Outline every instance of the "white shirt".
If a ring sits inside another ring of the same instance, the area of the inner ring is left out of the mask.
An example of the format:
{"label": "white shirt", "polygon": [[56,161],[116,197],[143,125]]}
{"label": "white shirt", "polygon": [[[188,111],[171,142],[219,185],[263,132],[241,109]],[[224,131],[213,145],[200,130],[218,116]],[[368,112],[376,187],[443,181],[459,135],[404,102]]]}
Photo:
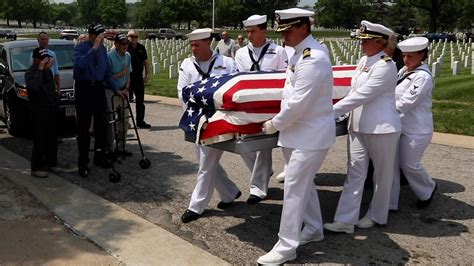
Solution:
{"label": "white shirt", "polygon": [[383,134],[401,132],[401,124],[400,119],[395,107],[395,90],[397,78],[397,70],[393,61],[383,59],[387,55],[382,51],[370,57],[365,56],[361,58],[356,69],[356,75],[352,78],[351,85],[351,89],[348,95],[334,105],[334,112],[337,117],[352,110],[349,122],[349,129],[356,132],[371,134]]}
{"label": "white shirt", "polygon": [[332,107],[332,99],[333,75],[331,63],[322,46],[310,34],[304,40],[294,47],[296,51],[291,58],[286,73],[286,78],[281,105],[281,110],[272,120],[274,127],[280,131],[278,145],[285,147],[306,150],[320,150],[329,148],[335,142],[335,122]]}
{"label": "white shirt", "polygon": [[[414,73],[410,75],[397,85],[395,93],[396,101],[396,107],[401,115],[402,129],[402,133],[419,134],[427,134],[433,132],[433,120],[431,108],[432,106],[432,91],[434,87],[434,81],[431,75],[429,68],[426,64],[423,64],[413,71]],[[398,72],[399,80],[408,73],[405,66]]]}
{"label": "white shirt", "polygon": [[[273,70],[285,70],[288,64],[288,60],[287,55],[284,48],[270,41],[270,45],[262,59],[259,61],[260,70],[264,71]],[[237,67],[240,72],[245,71],[250,71],[253,62],[252,61],[249,54],[249,49],[253,55],[254,60],[257,61],[263,48],[266,44],[266,42],[263,46],[256,48],[250,43],[244,47],[236,51],[235,59]]]}
{"label": "white shirt", "polygon": [[[207,73],[210,62],[215,58],[217,58],[210,72],[210,76],[214,76],[236,72],[237,70],[235,63],[233,59],[213,52],[211,59],[203,63],[205,64],[200,64],[201,62],[197,61],[194,56],[184,59],[179,69],[179,73],[178,82],[177,86],[178,96],[182,104],[184,109],[187,109],[182,99],[182,89],[187,86],[197,81],[201,80],[201,75],[196,69],[194,63],[200,65],[203,72]],[[201,66],[205,65],[206,67]]]}

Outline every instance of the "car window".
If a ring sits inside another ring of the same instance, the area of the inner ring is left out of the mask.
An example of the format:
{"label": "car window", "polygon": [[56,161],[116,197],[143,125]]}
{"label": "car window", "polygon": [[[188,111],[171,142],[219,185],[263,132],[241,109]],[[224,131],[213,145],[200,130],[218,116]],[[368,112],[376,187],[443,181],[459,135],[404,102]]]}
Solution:
{"label": "car window", "polygon": [[[31,59],[32,52],[37,46],[32,46],[30,47],[18,47],[10,49],[11,67],[11,71],[14,72],[26,71],[30,66],[32,62],[32,57]],[[73,45],[50,45],[49,49],[55,52],[57,58],[58,64],[59,69],[65,69],[72,68],[73,66],[72,58],[73,54]]]}
{"label": "car window", "polygon": [[50,44],[49,49],[55,52],[58,61],[58,65],[59,69],[72,69],[73,65],[73,60],[72,62],[73,54],[73,45],[51,45]]}

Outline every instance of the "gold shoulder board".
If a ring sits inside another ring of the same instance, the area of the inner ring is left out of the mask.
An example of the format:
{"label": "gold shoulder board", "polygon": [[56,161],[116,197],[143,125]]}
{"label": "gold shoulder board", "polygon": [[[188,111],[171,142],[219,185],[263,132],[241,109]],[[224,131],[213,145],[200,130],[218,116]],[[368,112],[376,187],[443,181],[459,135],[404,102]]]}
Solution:
{"label": "gold shoulder board", "polygon": [[383,55],[381,58],[385,61],[390,61],[393,59],[391,57],[387,55]]}
{"label": "gold shoulder board", "polygon": [[303,59],[304,59],[311,56],[311,48],[307,48],[303,50]]}

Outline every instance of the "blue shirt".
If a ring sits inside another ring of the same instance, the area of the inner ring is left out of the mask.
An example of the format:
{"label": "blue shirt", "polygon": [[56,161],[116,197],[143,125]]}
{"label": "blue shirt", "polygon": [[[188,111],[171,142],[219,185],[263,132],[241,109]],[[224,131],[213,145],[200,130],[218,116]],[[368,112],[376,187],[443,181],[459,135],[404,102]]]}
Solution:
{"label": "blue shirt", "polygon": [[99,46],[98,49],[93,49],[93,43],[90,41],[86,41],[80,43],[75,46],[73,56],[73,76],[75,80],[86,81],[105,81],[114,91],[118,90],[113,80],[112,75],[111,68],[108,60],[106,48],[102,45]]}
{"label": "blue shirt", "polygon": [[53,76],[59,75],[59,71],[57,58],[55,53],[52,50],[48,49],[48,54],[54,59],[54,63],[51,68],[51,70],[53,74]]}
{"label": "blue shirt", "polygon": [[[129,53],[127,51],[122,57],[121,55],[117,53],[116,49],[112,49],[108,54],[108,59],[111,66],[112,72],[112,76],[113,76],[122,71],[123,71],[124,67],[128,67],[129,74],[131,71],[132,73],[131,57]],[[130,74],[126,75],[116,79],[114,79],[115,84],[117,88],[122,89],[126,86],[130,76]]]}

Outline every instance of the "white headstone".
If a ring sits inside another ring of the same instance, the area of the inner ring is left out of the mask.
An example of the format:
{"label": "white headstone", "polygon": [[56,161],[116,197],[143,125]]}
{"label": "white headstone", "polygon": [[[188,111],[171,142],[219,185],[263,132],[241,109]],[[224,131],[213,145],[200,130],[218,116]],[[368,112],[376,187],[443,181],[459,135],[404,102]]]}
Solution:
{"label": "white headstone", "polygon": [[433,77],[437,77],[439,76],[441,71],[439,70],[441,70],[440,65],[438,62],[434,62],[436,63],[433,63],[432,68],[432,73]]}
{"label": "white headstone", "polygon": [[453,75],[459,75],[461,72],[461,65],[459,61],[455,61],[453,64]]}
{"label": "white headstone", "polygon": [[168,67],[169,66],[168,59],[164,59],[163,62],[163,69],[165,69],[165,71]]}
{"label": "white headstone", "polygon": [[176,65],[170,65],[169,68],[169,79],[172,79],[177,78],[178,74]]}
{"label": "white headstone", "polygon": [[156,63],[153,63],[153,74],[156,75],[160,73],[160,64],[158,62],[154,62]]}

